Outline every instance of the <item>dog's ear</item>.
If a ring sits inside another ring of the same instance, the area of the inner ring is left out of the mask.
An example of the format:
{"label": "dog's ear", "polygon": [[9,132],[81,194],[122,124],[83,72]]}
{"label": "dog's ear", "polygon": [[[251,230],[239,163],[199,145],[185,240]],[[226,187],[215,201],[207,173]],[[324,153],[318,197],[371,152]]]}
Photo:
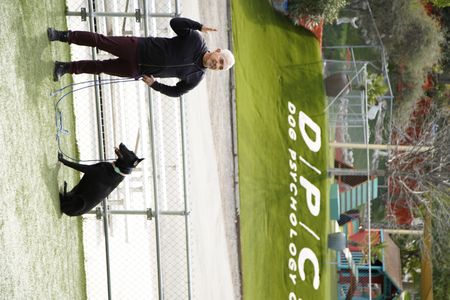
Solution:
{"label": "dog's ear", "polygon": [[139,159],[137,159],[134,163],[134,167],[135,167],[143,160],[145,159],[143,158]]}

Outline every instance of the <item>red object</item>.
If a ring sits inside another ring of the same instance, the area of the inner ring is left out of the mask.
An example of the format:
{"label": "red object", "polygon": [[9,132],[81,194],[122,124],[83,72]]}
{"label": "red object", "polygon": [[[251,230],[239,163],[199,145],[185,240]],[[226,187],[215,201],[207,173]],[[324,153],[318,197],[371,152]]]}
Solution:
{"label": "red object", "polygon": [[[353,252],[357,252],[361,251],[364,245],[368,245],[369,239],[369,231],[365,230],[363,230],[351,235],[350,235],[348,239],[349,241],[349,250]],[[378,229],[372,229],[370,233],[371,243],[372,247],[381,243],[380,233]]]}
{"label": "red object", "polygon": [[395,216],[395,220],[396,224],[403,225],[410,225],[412,222],[414,217],[413,216],[410,209],[407,204],[407,201],[403,199],[399,199],[394,202],[390,202],[387,208],[389,215]]}
{"label": "red object", "polygon": [[430,3],[427,1],[422,1],[422,4],[426,13],[428,14],[426,15],[432,16],[433,14],[433,7],[432,3]]}
{"label": "red object", "polygon": [[302,16],[294,15],[290,14],[288,8],[289,4],[289,0],[269,0],[273,8],[278,12],[284,15],[289,17],[295,25],[301,26],[313,33],[318,40],[321,48],[322,44],[322,38],[324,21],[322,17],[312,16]]}
{"label": "red object", "polygon": [[431,74],[428,74],[428,75],[423,85],[422,84],[422,88],[425,92],[431,90],[434,86],[434,82]]}
{"label": "red object", "polygon": [[304,16],[300,18],[292,18],[295,24],[303,27],[313,33],[318,40],[321,48],[322,44],[322,40],[323,30],[324,20],[321,18],[318,22],[314,17]]}

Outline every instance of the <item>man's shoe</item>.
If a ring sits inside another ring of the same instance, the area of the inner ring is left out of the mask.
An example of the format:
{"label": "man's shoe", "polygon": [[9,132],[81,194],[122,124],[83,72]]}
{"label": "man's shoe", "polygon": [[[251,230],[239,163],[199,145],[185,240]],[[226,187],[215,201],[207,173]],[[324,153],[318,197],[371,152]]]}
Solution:
{"label": "man's shoe", "polygon": [[64,74],[68,73],[69,69],[68,67],[68,63],[56,61],[54,67],[53,75],[53,79],[55,82],[60,80],[60,79]]}
{"label": "man's shoe", "polygon": [[55,41],[68,42],[69,31],[59,31],[53,28],[48,28],[47,30],[47,34],[49,41]]}

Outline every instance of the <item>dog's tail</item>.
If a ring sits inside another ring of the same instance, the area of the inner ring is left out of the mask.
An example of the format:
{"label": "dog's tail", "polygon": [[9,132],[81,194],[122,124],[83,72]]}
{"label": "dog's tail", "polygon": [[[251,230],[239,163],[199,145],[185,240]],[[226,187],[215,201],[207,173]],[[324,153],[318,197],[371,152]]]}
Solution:
{"label": "dog's tail", "polygon": [[68,182],[64,181],[63,192],[59,192],[59,195],[60,203],[63,203],[65,197],[67,193],[67,183]]}

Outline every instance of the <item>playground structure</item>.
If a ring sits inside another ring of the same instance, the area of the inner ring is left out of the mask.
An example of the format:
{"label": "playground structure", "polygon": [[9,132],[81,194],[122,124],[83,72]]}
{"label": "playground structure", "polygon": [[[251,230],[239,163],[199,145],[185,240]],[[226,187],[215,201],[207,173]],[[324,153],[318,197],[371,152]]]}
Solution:
{"label": "playground structure", "polygon": [[[372,227],[371,202],[386,194],[388,184],[383,177],[377,177],[377,171],[390,152],[382,145],[390,142],[392,113],[394,97],[389,79],[387,58],[380,36],[373,40],[366,35],[367,30],[378,33],[368,2],[362,2],[362,6],[358,8],[353,7],[342,12],[340,17],[350,22],[340,22],[324,29],[324,85],[328,101],[327,112],[329,120],[329,140],[334,158],[328,172],[334,179],[330,192],[330,218],[338,222],[347,239],[347,247],[337,253],[338,288],[337,299],[348,299],[349,295],[354,299],[389,299],[401,293],[401,271],[399,251],[387,233]],[[344,32],[351,39],[360,41],[359,45],[353,41],[349,44],[330,44],[327,34],[336,37]],[[386,89],[373,97],[370,93],[375,81],[376,76],[381,76]],[[366,244],[362,249],[361,243],[356,243],[355,239],[361,237],[375,242]],[[364,24],[357,22],[363,14],[364,20],[372,20],[372,24]],[[375,260],[370,259],[377,253],[379,257]],[[363,28],[369,25],[373,28]]]}
{"label": "playground structure", "polygon": [[[400,257],[400,253],[399,249],[387,234],[380,230],[374,230],[370,238],[372,247],[379,251],[373,251],[370,260],[372,263],[370,267],[367,251],[368,231],[359,231],[349,234],[349,247],[347,252],[341,252],[338,256],[338,299],[345,299],[350,290],[353,294],[352,299],[358,300],[369,299],[379,300],[384,299],[393,299],[394,296],[401,293],[402,286]],[[353,262],[356,266],[353,271],[347,257],[352,257]],[[369,287],[369,273],[371,278]]]}

